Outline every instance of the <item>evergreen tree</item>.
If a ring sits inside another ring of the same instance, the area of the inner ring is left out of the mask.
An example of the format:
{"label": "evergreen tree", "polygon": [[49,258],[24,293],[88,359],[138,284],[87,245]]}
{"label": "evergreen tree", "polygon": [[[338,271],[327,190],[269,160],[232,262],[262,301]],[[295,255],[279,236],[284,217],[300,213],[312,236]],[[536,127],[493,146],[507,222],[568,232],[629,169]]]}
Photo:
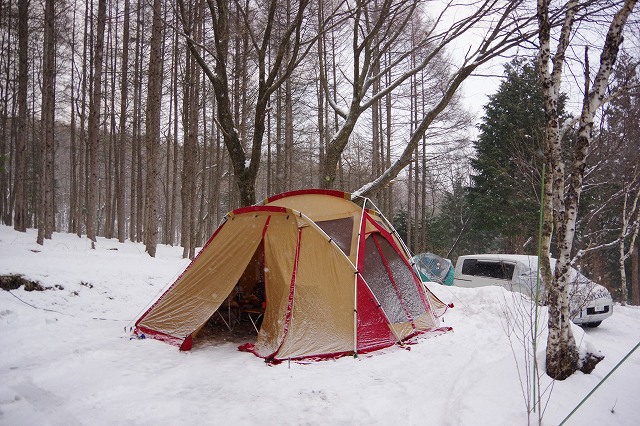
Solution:
{"label": "evergreen tree", "polygon": [[475,239],[479,237],[478,233],[470,233],[470,217],[471,211],[468,203],[469,199],[469,188],[462,180],[458,180],[454,185],[451,191],[447,191],[444,195],[439,213],[433,221],[430,229],[432,245],[429,249],[436,254],[451,259],[454,263],[459,255],[475,252],[475,247],[482,244]]}
{"label": "evergreen tree", "polygon": [[397,212],[393,218],[392,223],[399,236],[403,241],[407,242],[407,222],[408,214],[406,210],[402,209]]}
{"label": "evergreen tree", "polygon": [[470,162],[476,172],[473,176],[469,196],[472,213],[471,226],[474,238],[478,243],[477,251],[498,251],[516,253],[533,253],[536,247],[539,207],[540,172],[542,167],[542,147],[545,119],[541,87],[534,62],[517,58],[505,66],[505,77],[496,94],[490,96],[488,104],[484,106],[485,114],[479,127],[481,133],[474,145],[477,154]]}

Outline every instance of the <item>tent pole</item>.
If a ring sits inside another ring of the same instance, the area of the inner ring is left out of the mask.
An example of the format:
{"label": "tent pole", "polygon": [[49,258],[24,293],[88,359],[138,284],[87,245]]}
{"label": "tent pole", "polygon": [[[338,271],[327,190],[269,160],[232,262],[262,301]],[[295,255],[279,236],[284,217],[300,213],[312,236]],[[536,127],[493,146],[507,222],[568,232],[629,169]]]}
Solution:
{"label": "tent pole", "polygon": [[354,357],[357,357],[357,334],[358,312],[357,314],[358,306],[357,302],[358,298],[358,291],[357,291],[360,272],[358,269],[361,246],[361,236],[364,231],[364,214],[368,198],[364,198],[363,206],[362,207],[358,233],[357,237],[356,262],[355,261],[356,272],[354,275],[354,330],[353,334],[354,338],[353,347]]}

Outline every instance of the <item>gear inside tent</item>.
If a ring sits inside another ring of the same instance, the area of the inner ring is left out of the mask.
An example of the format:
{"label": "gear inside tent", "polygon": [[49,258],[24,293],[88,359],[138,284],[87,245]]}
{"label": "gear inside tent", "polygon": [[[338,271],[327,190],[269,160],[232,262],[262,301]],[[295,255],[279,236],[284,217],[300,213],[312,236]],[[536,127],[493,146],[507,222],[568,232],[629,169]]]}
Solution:
{"label": "gear inside tent", "polygon": [[179,346],[183,350],[190,349],[200,330],[214,315],[231,322],[236,315],[248,314],[257,332],[254,340],[239,347],[273,363],[287,359],[326,358],[368,352],[404,342],[419,334],[445,332],[437,320],[448,307],[424,287],[411,265],[408,251],[391,225],[366,198],[356,198],[345,192],[329,190],[301,190],[270,197],[259,204],[230,212],[196,257],[174,283],[169,286],[135,323],[135,332]]}

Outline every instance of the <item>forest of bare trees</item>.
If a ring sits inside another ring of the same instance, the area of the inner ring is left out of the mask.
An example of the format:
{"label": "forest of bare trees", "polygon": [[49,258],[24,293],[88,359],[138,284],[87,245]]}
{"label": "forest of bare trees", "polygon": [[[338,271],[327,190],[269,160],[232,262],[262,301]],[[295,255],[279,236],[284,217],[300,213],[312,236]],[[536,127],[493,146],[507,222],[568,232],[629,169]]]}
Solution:
{"label": "forest of bare trees", "polygon": [[[379,177],[401,156],[402,164],[368,195],[374,197],[390,217],[402,209],[410,211],[413,246],[426,245],[426,230],[415,225],[436,209],[433,187],[442,160],[465,144],[470,120],[455,93],[459,84],[474,68],[523,39],[515,28],[516,7],[497,2],[480,3],[470,15],[452,25],[428,10],[426,1],[325,2],[299,1],[232,2],[224,1],[68,0],[58,1],[5,0],[0,11],[2,95],[0,130],[3,164],[0,181],[2,222],[21,230],[36,226],[40,244],[55,230],[87,235],[93,242],[99,236],[144,242],[152,255],[156,243],[181,244],[189,258],[211,233],[226,212],[278,192],[305,187],[326,187],[354,191]],[[460,65],[452,64],[445,47],[469,28],[491,15],[511,21],[497,24],[483,46],[473,47]]]}
{"label": "forest of bare trees", "polygon": [[[457,191],[471,184],[469,159],[475,118],[465,110],[461,86],[472,75],[481,74],[484,64],[516,54],[536,56],[539,30],[536,5],[526,1],[470,0],[458,3],[421,0],[367,0],[353,3],[339,0],[187,0],[3,0],[0,10],[0,212],[3,223],[21,231],[37,227],[40,245],[55,232],[85,234],[95,243],[97,236],[142,242],[152,257],[158,243],[183,246],[184,257],[193,257],[227,212],[284,191],[313,187],[338,189],[370,197],[387,217],[396,222],[410,249],[450,255],[465,237],[470,212],[464,210],[445,238],[435,234],[434,221],[443,222],[446,200],[463,199]],[[638,264],[626,237],[634,228],[638,173],[631,170],[625,191],[612,200],[627,200],[624,213],[602,200],[590,206],[575,250],[599,244],[590,230],[600,219],[590,213],[607,210],[610,216],[625,217],[622,245],[613,248]],[[627,97],[628,108],[613,102],[596,127],[597,151],[616,145],[612,136],[638,97]],[[595,23],[622,2],[584,3],[575,20]],[[558,29],[566,4],[550,2],[548,24]],[[628,76],[617,77],[614,85],[636,80],[637,55],[626,56]],[[633,151],[625,141],[625,152]]]}

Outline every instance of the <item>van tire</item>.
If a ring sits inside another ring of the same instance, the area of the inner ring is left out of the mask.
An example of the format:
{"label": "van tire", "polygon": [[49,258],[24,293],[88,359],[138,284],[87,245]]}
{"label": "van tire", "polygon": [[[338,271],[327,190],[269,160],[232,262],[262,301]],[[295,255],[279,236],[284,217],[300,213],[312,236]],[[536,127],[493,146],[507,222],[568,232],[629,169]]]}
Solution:
{"label": "van tire", "polygon": [[599,326],[602,322],[603,321],[598,321],[594,322],[584,323],[583,326],[587,328],[594,328]]}

